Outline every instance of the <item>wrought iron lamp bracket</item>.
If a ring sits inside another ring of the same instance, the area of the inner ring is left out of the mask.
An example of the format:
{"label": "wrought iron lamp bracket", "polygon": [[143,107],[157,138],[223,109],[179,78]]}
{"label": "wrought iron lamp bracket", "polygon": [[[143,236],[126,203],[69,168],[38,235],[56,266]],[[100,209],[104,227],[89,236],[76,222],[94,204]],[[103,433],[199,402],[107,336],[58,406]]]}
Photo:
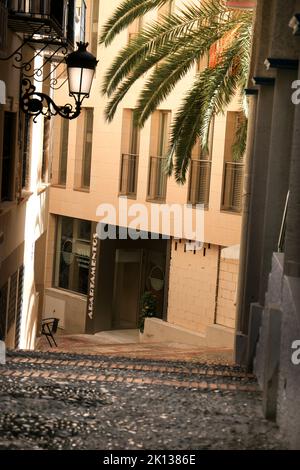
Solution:
{"label": "wrought iron lamp bracket", "polygon": [[25,78],[22,81],[22,91],[20,103],[21,109],[27,114],[33,116],[33,121],[37,123],[37,116],[42,115],[49,119],[53,116],[59,115],[60,116],[67,119],[72,120],[76,118],[80,115],[82,101],[76,101],[75,108],[69,103],[63,106],[56,105],[52,98],[45,94],[41,92],[37,92],[35,86],[31,83],[29,79]]}

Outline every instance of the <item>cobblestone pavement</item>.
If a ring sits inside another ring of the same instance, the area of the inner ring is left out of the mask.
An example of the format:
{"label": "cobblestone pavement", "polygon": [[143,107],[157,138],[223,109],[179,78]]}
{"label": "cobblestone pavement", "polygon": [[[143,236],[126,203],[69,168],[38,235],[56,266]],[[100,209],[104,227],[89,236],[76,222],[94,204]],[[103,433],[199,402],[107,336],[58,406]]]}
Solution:
{"label": "cobblestone pavement", "polygon": [[220,449],[285,449],[285,444],[275,425],[262,418],[261,396],[254,377],[239,367],[227,364],[205,363],[122,357],[45,352],[19,352],[8,352],[7,364],[0,367],[0,449],[104,449],[108,450],[155,449],[163,450]]}
{"label": "cobblestone pavement", "polygon": [[[179,343],[142,343],[118,344],[117,342],[111,343],[104,342],[103,338],[96,335],[89,335],[85,334],[77,335],[58,335],[55,337],[58,344],[56,351],[74,353],[119,356],[130,358],[151,359],[181,360],[197,362],[224,362],[228,363],[232,362],[233,354],[233,350],[226,348],[222,349],[206,348]],[[41,351],[48,352],[52,350],[47,342],[46,338],[43,336],[38,339],[35,349]]]}

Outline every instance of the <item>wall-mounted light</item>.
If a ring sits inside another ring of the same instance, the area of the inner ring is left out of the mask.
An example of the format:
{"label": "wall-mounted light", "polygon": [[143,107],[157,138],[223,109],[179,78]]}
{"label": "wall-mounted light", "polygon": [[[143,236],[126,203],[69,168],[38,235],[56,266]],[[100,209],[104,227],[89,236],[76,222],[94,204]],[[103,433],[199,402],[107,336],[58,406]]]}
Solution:
{"label": "wall-mounted light", "polygon": [[293,34],[296,35],[300,35],[300,15],[299,13],[295,13],[295,14],[291,19],[289,23],[290,28],[294,29],[293,30]]}
{"label": "wall-mounted light", "polygon": [[55,104],[51,97],[41,92],[37,92],[35,87],[28,78],[24,78],[22,82],[22,90],[20,104],[22,110],[26,113],[34,117],[34,121],[41,114],[49,118],[52,116],[59,115],[64,118],[71,120],[76,118],[80,115],[82,103],[84,99],[89,97],[94,75],[98,62],[94,56],[86,50],[89,43],[77,42],[78,49],[67,56],[65,60],[67,65],[68,80],[69,88],[69,95],[75,99],[75,106],[68,104],[61,106]]}

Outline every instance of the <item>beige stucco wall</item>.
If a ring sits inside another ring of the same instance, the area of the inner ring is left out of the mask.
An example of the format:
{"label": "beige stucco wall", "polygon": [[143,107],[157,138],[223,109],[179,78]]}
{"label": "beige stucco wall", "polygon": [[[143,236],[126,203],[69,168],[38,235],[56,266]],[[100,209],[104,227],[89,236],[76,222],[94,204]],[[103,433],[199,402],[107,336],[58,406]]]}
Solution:
{"label": "beige stucco wall", "polygon": [[[120,105],[112,123],[107,123],[104,118],[104,110],[107,100],[100,92],[104,76],[115,55],[127,42],[128,31],[124,30],[107,49],[102,46],[98,45],[98,59],[100,59],[90,98],[84,101],[84,107],[94,107],[94,124],[93,147],[90,191],[86,193],[74,190],[76,186],[76,137],[79,131],[80,121],[76,120],[70,123],[67,181],[65,189],[55,187],[51,187],[50,212],[57,214],[67,214],[73,217],[97,221],[96,211],[99,204],[108,202],[118,208],[120,158],[124,145],[124,137],[122,131],[124,109],[131,109],[135,107],[142,80],[135,84]],[[226,114],[215,117],[215,134],[213,147],[209,210],[205,212],[205,241],[216,245],[229,246],[238,243],[239,239],[241,219],[239,215],[221,212],[222,183],[226,120]],[[129,201],[129,206],[135,202],[144,203],[149,210],[151,205],[146,202],[149,161],[152,145],[156,137],[150,133],[154,128],[151,117],[146,123],[140,134],[140,146],[138,184],[136,201]],[[192,84],[196,71],[196,67],[181,80],[170,95],[157,109],[170,110],[173,117],[187,90]],[[174,179],[170,178],[167,185],[167,194],[166,203],[186,204],[187,200],[188,184],[181,186],[176,183]],[[109,2],[100,2],[99,23],[99,31],[106,20],[121,0],[114,0]],[[64,86],[56,95],[56,101],[63,103],[69,101],[67,90]],[[231,104],[228,109],[234,111],[240,108],[237,98]],[[155,10],[147,15],[145,21],[157,18]],[[58,139],[60,121],[55,122],[55,135]],[[54,151],[53,158],[53,166],[54,170],[58,155]],[[180,6],[185,1],[177,1],[175,5]],[[143,225],[141,229],[148,229]]]}
{"label": "beige stucco wall", "polygon": [[[142,80],[135,84],[119,106],[113,122],[107,123],[104,118],[104,110],[107,99],[100,94],[104,76],[115,55],[127,43],[128,31],[124,30],[113,42],[108,49],[99,44],[97,58],[100,59],[90,98],[84,101],[84,107],[94,107],[94,123],[91,180],[90,190],[86,192],[75,190],[78,177],[76,164],[77,152],[76,144],[77,136],[80,131],[80,120],[70,121],[69,138],[67,182],[65,188],[53,186],[50,191],[50,213],[99,222],[97,207],[101,204],[111,204],[116,208],[118,217],[119,195],[120,158],[126,142],[128,126],[124,126],[124,110],[135,108]],[[209,206],[204,215],[204,242],[211,247],[206,249],[206,257],[201,251],[196,253],[185,253],[182,243],[175,252],[173,243],[170,273],[170,283],[168,313],[168,321],[199,332],[204,332],[206,326],[213,324],[215,312],[215,301],[219,246],[230,246],[239,243],[241,223],[240,215],[221,211],[226,121],[226,113],[216,117],[215,121]],[[140,143],[137,196],[135,200],[128,200],[128,206],[137,203],[143,203],[150,213],[150,204],[147,200],[147,191],[149,160],[156,137],[153,133],[155,125],[150,117],[140,133]],[[197,66],[179,83],[169,97],[160,105],[158,109],[171,111],[173,118],[188,88],[192,85]],[[166,204],[186,204],[188,196],[188,183],[179,186],[173,178],[169,178],[167,185]],[[50,226],[48,242],[46,287],[52,287],[54,250],[55,242],[53,220]],[[100,2],[99,21],[99,30],[120,2],[120,0],[112,0],[108,2]],[[60,119],[54,120],[53,175],[54,181],[58,158]],[[62,104],[71,101],[64,86],[56,95],[55,100]],[[241,109],[237,98],[228,106],[228,111],[236,111]],[[156,19],[156,12],[150,12],[145,20]],[[141,230],[148,230],[148,226],[140,225]],[[184,0],[176,1],[177,6],[183,4]],[[170,235],[175,234],[171,225]],[[88,16],[90,3],[88,0]],[[118,226],[119,219],[115,221]]]}
{"label": "beige stucco wall", "polygon": [[[24,277],[24,287],[22,299],[22,307],[20,345],[23,348],[34,348],[36,332],[38,328],[38,316],[39,298],[35,283],[34,275],[36,258],[42,255],[40,253],[36,254],[36,243],[47,230],[47,217],[49,197],[49,187],[41,182],[42,147],[43,143],[43,118],[39,117],[36,124],[32,126],[30,154],[29,158],[30,162],[28,169],[28,186],[25,191],[19,192],[21,173],[21,157],[20,152],[22,143],[18,137],[19,117],[20,72],[13,67],[13,60],[1,62],[0,73],[0,79],[6,83],[6,105],[0,105],[0,128],[2,128],[4,112],[7,111],[16,113],[16,125],[17,135],[12,137],[15,142],[14,188],[16,189],[16,196],[14,200],[0,203],[0,230],[3,234],[3,241],[0,246],[0,288],[7,282],[8,278],[14,274],[23,265],[25,266]],[[9,56],[20,44],[20,37],[9,30],[8,35],[7,50],[0,52],[3,57]],[[14,333],[7,338],[7,347],[15,347]],[[2,149],[3,135],[0,129],[0,160],[2,157]],[[32,51],[27,48],[28,61],[31,57]],[[39,272],[39,283],[44,275]],[[34,66],[39,66],[36,59]]]}
{"label": "beige stucco wall", "polygon": [[45,291],[45,298],[43,314],[43,318],[52,317],[56,317],[60,319],[59,324],[59,329],[61,329],[64,334],[80,334],[85,333],[86,305],[86,297],[67,291],[58,289],[48,288]]}

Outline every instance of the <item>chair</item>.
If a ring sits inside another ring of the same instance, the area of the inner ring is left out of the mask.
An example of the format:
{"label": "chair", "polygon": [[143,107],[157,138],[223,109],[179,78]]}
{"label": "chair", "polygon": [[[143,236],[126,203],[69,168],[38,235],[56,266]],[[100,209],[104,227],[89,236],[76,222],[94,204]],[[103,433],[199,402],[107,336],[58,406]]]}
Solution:
{"label": "chair", "polygon": [[57,344],[55,340],[54,335],[57,331],[59,320],[58,318],[46,318],[42,320],[42,329],[41,331],[42,335],[45,335],[50,346],[52,348],[53,346],[52,341],[54,344],[57,348]]}

